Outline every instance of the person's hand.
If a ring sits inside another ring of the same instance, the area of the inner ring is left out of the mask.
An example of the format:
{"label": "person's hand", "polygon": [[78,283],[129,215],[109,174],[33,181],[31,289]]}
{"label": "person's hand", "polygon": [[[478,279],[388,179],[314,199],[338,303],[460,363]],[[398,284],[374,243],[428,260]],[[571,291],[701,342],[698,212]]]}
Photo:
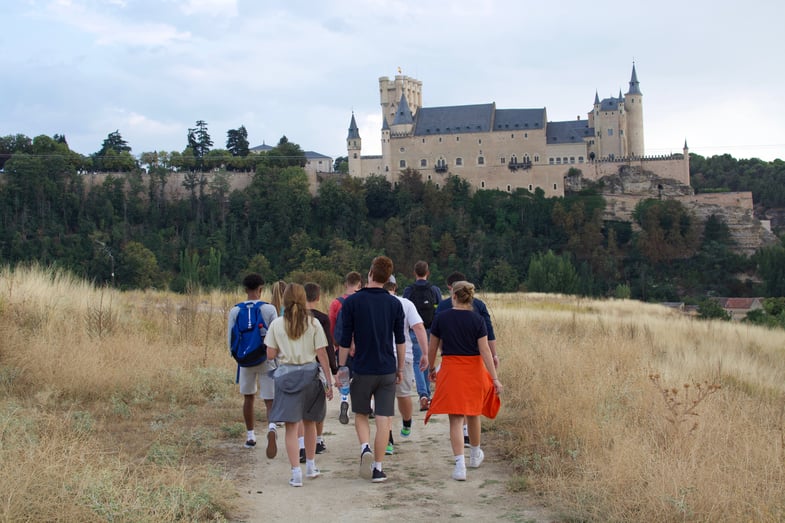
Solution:
{"label": "person's hand", "polygon": [[503,390],[503,386],[499,380],[498,378],[493,380],[493,384],[497,395],[501,395],[501,394]]}
{"label": "person's hand", "polygon": [[403,376],[403,371],[399,369],[399,370],[396,371],[396,377],[395,381],[396,385],[401,383]]}
{"label": "person's hand", "polygon": [[436,381],[436,376],[437,372],[435,368],[429,369],[428,374],[428,376],[430,381],[435,383]]}
{"label": "person's hand", "polygon": [[429,362],[428,360],[428,356],[425,354],[423,354],[420,361],[419,365],[419,369],[422,373],[423,372],[428,369]]}
{"label": "person's hand", "polygon": [[325,390],[326,397],[328,400],[332,400],[333,396],[333,392],[332,387],[327,387]]}

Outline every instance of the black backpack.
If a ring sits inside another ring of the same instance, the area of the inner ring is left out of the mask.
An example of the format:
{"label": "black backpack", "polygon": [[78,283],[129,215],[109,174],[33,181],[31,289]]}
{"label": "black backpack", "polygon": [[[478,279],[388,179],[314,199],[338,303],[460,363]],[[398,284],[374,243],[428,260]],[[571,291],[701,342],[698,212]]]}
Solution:
{"label": "black backpack", "polygon": [[422,285],[414,284],[408,299],[413,302],[419,314],[423,320],[424,325],[426,329],[430,328],[432,323],[438,302],[434,303],[434,293],[431,285]]}

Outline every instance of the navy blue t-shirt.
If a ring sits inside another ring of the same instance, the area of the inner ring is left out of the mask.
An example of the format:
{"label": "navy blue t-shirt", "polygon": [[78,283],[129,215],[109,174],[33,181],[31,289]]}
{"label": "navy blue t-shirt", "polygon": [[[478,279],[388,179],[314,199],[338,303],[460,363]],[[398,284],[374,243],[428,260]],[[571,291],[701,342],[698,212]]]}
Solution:
{"label": "navy blue t-shirt", "polygon": [[[489,341],[495,341],[495,333],[492,324],[489,312],[485,303],[478,298],[474,298],[472,302],[473,310],[479,314],[485,321],[487,333]],[[435,313],[435,317],[444,311],[452,309],[452,301],[451,297],[448,297],[441,301],[437,307]]]}
{"label": "navy blue t-shirt", "polygon": [[435,316],[431,329],[431,335],[439,338],[442,342],[442,356],[456,355],[461,356],[475,356],[480,354],[477,340],[488,335],[484,319],[473,310],[458,309],[450,308]]}
{"label": "navy blue t-shirt", "polygon": [[353,372],[358,374],[373,375],[394,374],[397,370],[394,340],[396,344],[404,344],[404,312],[399,300],[383,288],[363,288],[345,299],[341,310],[342,326],[341,337],[338,341],[341,347],[350,347],[353,335],[355,346],[355,353],[353,357]]}

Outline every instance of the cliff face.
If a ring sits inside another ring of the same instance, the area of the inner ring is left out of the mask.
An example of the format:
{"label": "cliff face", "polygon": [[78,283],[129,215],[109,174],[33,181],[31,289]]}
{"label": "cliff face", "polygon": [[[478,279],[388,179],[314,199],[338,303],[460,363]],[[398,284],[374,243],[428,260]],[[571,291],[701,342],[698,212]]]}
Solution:
{"label": "cliff face", "polygon": [[754,216],[752,196],[751,192],[695,194],[691,187],[672,179],[661,178],[652,173],[635,167],[621,166],[616,174],[604,177],[595,182],[586,180],[580,175],[574,175],[565,179],[566,190],[576,191],[590,187],[598,187],[606,202],[605,219],[632,222],[632,214],[638,202],[646,198],[675,199],[679,201],[703,222],[711,215],[717,215],[728,225],[731,235],[737,246],[737,252],[749,256],[761,247],[777,243],[779,239]]}

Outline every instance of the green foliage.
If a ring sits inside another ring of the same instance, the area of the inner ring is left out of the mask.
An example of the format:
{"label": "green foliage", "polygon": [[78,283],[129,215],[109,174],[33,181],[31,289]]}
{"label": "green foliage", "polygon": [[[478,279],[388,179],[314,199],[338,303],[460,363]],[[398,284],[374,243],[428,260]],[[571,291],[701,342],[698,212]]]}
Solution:
{"label": "green foliage", "polygon": [[519,285],[518,274],[514,267],[504,260],[500,260],[487,272],[483,282],[487,290],[498,292],[514,292],[518,290]]}
{"label": "green foliage", "polygon": [[230,152],[232,156],[244,157],[249,155],[249,146],[247,130],[242,124],[238,129],[230,129],[227,133],[226,149]]}
{"label": "green foliage", "polygon": [[765,292],[767,296],[785,296],[785,245],[781,244],[763,248],[758,251],[754,257],[757,266],[758,272],[764,281]]}
{"label": "green foliage", "polygon": [[703,319],[717,319],[727,321],[731,321],[731,314],[724,309],[716,300],[708,299],[704,299],[698,305],[698,316]]}
{"label": "green foliage", "polygon": [[579,287],[579,276],[568,255],[564,254],[559,257],[549,249],[545,254],[536,254],[530,262],[526,287],[528,291],[535,292],[576,294]]}

